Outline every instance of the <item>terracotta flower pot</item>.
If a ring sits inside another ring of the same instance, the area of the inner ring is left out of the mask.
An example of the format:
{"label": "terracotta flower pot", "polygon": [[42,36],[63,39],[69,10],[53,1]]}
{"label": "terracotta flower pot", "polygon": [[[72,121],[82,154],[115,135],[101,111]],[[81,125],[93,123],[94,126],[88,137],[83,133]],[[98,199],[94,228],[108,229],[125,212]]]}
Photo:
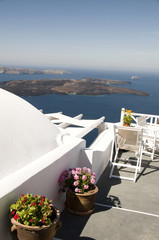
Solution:
{"label": "terracotta flower pot", "polygon": [[127,126],[130,127],[130,124],[124,123],[123,122],[123,126]]}
{"label": "terracotta flower pot", "polygon": [[[36,226],[29,226],[19,223],[13,218],[11,218],[12,227],[11,228],[11,233],[13,232],[12,237],[13,239],[26,240],[52,240],[56,233],[56,232],[61,226],[62,225],[60,221],[59,222],[60,216],[60,212],[54,206],[54,219],[50,225]],[[15,239],[15,235],[17,236]]]}
{"label": "terracotta flower pot", "polygon": [[94,189],[84,193],[76,193],[69,189],[66,193],[66,200],[65,205],[67,210],[72,213],[78,215],[87,215],[92,213],[94,209],[95,205],[95,201],[98,190],[98,187],[95,185]]}

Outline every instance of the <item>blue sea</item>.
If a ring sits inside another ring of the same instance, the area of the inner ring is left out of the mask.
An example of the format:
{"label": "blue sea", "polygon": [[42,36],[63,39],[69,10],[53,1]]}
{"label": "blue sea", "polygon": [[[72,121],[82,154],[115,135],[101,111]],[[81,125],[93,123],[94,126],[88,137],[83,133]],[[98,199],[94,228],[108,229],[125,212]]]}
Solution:
{"label": "blue sea", "polygon": [[[13,74],[0,74],[0,81],[19,80],[47,79],[81,79],[85,77],[107,79],[123,80],[127,81],[131,81],[131,85],[122,85],[122,86],[130,88],[147,92],[151,95],[147,96],[142,96],[122,94],[116,94],[97,96],[89,96],[67,95],[56,95],[54,94],[38,96],[30,97],[22,97],[26,100],[32,104],[39,109],[43,109],[44,113],[58,112],[60,111],[67,115],[71,116],[75,116],[83,112],[83,118],[88,119],[95,119],[100,117],[105,116],[105,121],[116,122],[120,120],[120,114],[121,108],[131,109],[133,112],[155,114],[159,115],[159,73],[148,73],[121,71],[110,71],[76,70],[67,70],[72,73],[60,75],[51,74],[53,75],[42,75],[38,74],[32,75],[23,74],[17,75]],[[131,79],[131,75],[138,75],[141,77],[138,79]]]}

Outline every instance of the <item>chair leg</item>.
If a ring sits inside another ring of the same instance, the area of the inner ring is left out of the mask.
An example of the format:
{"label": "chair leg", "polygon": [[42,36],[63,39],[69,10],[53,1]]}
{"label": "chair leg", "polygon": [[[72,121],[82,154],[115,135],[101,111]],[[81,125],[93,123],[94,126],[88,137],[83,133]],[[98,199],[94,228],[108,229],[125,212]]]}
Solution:
{"label": "chair leg", "polygon": [[[114,164],[116,162],[119,150],[120,149],[117,149],[115,155],[114,160]],[[111,178],[114,170],[114,165],[112,164],[111,172],[110,173],[109,178]]]}
{"label": "chair leg", "polygon": [[[135,167],[131,167],[130,165],[125,165],[117,163],[116,162],[119,150],[118,149],[115,155],[114,162],[113,161],[111,171],[109,177],[110,178],[114,177],[117,178],[131,180],[133,180],[135,184],[136,180],[138,171],[140,171],[141,167],[142,155],[142,148],[138,154],[137,158],[136,165]],[[133,178],[128,177],[120,176],[113,175],[114,167],[117,166],[122,166],[130,168],[134,168],[135,169],[134,176]]]}

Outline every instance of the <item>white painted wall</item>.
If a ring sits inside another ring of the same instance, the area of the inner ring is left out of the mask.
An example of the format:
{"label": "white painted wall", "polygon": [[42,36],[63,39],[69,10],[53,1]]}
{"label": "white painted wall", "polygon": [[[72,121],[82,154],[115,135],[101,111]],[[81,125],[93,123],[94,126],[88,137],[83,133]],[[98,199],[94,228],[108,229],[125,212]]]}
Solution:
{"label": "white painted wall", "polygon": [[[9,218],[9,206],[16,201],[17,198],[22,194],[30,193],[44,195],[50,199],[53,199],[54,204],[61,212],[64,208],[65,194],[59,192],[59,186],[57,181],[62,171],[71,167],[78,167],[80,164],[80,152],[81,148],[86,148],[85,140],[77,139],[67,136],[69,137],[64,138],[64,144],[46,154],[34,162],[33,162],[21,169],[7,177],[0,187],[1,191],[0,204],[0,211],[1,209],[0,218],[0,239],[10,240],[9,225],[10,225]],[[9,183],[9,190],[7,187]],[[8,189],[8,192],[5,190]]]}
{"label": "white painted wall", "polygon": [[10,93],[0,89],[0,107],[1,111],[0,124],[0,239],[5,240],[10,240],[9,227],[9,208],[11,204],[15,202],[18,197],[22,194],[30,193],[44,195],[50,199],[53,199],[54,206],[56,206],[61,212],[64,206],[65,196],[63,193],[59,194],[58,179],[62,171],[71,167],[82,167],[86,166],[91,168],[96,174],[97,181],[111,158],[114,134],[112,135],[113,131],[111,127],[101,133],[89,149],[86,149],[86,144],[85,140],[66,135],[52,123],[39,111],[31,105],[22,99]]}
{"label": "white painted wall", "polygon": [[62,132],[46,118],[43,114],[30,104],[21,98],[4,90],[0,89],[0,146],[0,180],[1,180],[19,169],[30,163],[36,159],[50,151],[58,146],[57,138]]}
{"label": "white painted wall", "polygon": [[78,139],[64,134],[58,127],[53,124],[38,110],[24,100],[4,90],[0,89],[0,107],[1,111],[0,124],[0,239],[6,240],[10,239],[9,228],[9,208],[11,204],[15,202],[18,197],[22,194],[30,193],[44,195],[50,199],[53,198],[55,206],[61,210],[64,208],[64,194],[60,195],[58,192],[59,188],[57,181],[62,171],[70,167],[77,167],[79,164],[80,158],[80,150],[86,146],[85,140]]}
{"label": "white painted wall", "polygon": [[107,127],[106,130],[103,131],[92,144],[89,148],[83,149],[81,151],[81,159],[80,163],[83,165],[84,164],[88,167],[92,169],[92,171],[96,173],[96,181],[98,181],[101,175],[107,166],[110,161],[112,161],[112,158],[114,146],[114,139],[115,135],[114,128],[114,124],[107,123]]}

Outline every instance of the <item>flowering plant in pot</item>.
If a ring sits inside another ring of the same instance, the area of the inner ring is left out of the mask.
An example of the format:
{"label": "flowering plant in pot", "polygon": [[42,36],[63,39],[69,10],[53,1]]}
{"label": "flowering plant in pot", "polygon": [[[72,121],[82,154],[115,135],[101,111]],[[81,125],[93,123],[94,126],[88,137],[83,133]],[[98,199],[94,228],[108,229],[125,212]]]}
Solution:
{"label": "flowering plant in pot", "polygon": [[[18,239],[30,239],[28,240],[37,239],[44,239],[49,240],[53,238],[56,233],[56,230],[61,227],[61,223],[59,222],[60,214],[58,210],[53,206],[52,201],[53,200],[50,200],[44,196],[28,194],[28,193],[25,195],[22,194],[16,202],[10,206],[11,223],[13,224],[11,231],[17,230],[17,233]],[[40,232],[42,233],[42,237],[41,238]],[[44,229],[45,231],[45,237],[44,234]]]}
{"label": "flowering plant in pot", "polygon": [[65,206],[66,204],[66,209],[70,212],[80,215],[90,214],[94,209],[94,204],[97,192],[98,192],[98,188],[95,184],[96,179],[95,177],[95,173],[90,170],[89,168],[84,167],[82,168],[70,168],[67,170],[63,171],[59,178],[58,182],[60,186],[60,191],[65,192],[66,190],[66,201]]}
{"label": "flowering plant in pot", "polygon": [[128,109],[124,110],[122,111],[124,111],[123,124],[125,126],[130,126],[133,120],[132,117],[132,110],[126,110]]}

